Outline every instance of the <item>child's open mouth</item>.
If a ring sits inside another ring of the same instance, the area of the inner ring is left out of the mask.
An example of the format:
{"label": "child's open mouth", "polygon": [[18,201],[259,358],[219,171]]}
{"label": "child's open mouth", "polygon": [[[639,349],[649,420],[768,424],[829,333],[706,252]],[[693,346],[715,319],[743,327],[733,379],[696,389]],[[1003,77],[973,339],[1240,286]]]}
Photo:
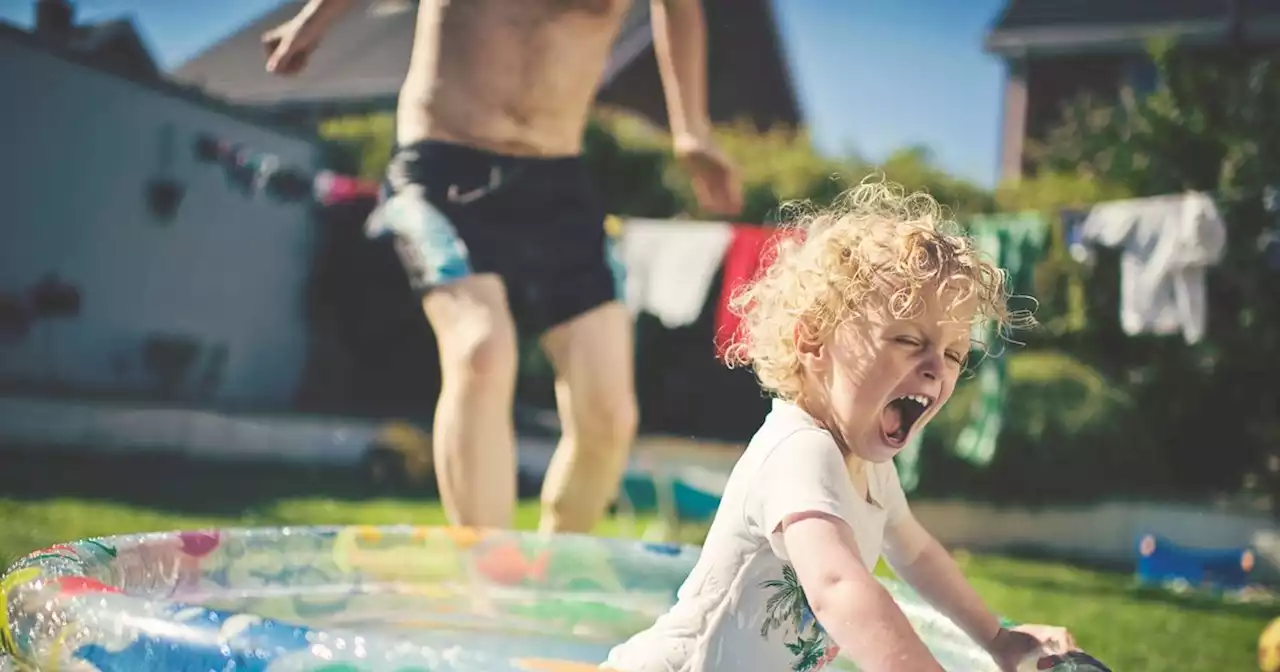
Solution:
{"label": "child's open mouth", "polygon": [[894,447],[899,447],[904,444],[913,426],[923,415],[932,403],[932,399],[925,395],[912,394],[899,397],[892,400],[886,405],[881,418],[881,429],[885,436]]}

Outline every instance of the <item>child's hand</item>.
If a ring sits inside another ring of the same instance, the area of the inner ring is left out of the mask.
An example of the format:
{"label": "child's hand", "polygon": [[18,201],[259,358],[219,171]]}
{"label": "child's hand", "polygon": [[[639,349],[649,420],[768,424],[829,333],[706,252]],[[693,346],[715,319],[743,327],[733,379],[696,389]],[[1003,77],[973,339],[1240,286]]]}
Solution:
{"label": "child's hand", "polygon": [[1023,625],[1008,629],[1002,628],[987,648],[1003,672],[1018,672],[1018,666],[1030,659],[1077,650],[1074,638],[1065,628],[1042,625]]}

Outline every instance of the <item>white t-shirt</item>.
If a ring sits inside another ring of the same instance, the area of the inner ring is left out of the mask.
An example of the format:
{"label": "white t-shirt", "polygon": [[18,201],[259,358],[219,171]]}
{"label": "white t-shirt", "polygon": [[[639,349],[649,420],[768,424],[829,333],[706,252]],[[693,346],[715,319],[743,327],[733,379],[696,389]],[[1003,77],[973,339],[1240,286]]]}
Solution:
{"label": "white t-shirt", "polygon": [[648,629],[613,649],[603,667],[621,672],[697,672],[724,671],[815,672],[835,658],[839,649],[815,620],[789,561],[779,523],[790,515],[814,511],[844,520],[852,529],[865,567],[873,570],[883,550],[886,526],[910,514],[893,462],[868,465],[868,498],[859,497],[848,475],[843,456],[832,436],[795,404],[777,401],[730,475],[720,505],[696,565],[677,594],[677,603]]}

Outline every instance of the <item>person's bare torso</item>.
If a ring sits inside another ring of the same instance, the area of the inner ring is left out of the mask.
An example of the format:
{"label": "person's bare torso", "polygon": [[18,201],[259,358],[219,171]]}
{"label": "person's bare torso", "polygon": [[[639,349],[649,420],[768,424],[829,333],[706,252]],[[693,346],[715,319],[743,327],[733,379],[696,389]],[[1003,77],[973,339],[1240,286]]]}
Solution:
{"label": "person's bare torso", "polygon": [[509,155],[538,156],[574,155],[580,153],[583,130],[616,34],[632,0],[421,0],[410,67],[398,105],[397,140],[403,145],[428,139],[459,143]]}

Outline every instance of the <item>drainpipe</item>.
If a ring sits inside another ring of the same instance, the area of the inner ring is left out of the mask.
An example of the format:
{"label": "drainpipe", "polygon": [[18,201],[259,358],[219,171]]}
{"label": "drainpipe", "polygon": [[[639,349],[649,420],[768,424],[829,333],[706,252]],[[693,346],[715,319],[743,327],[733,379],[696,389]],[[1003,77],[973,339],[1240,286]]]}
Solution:
{"label": "drainpipe", "polygon": [[1227,6],[1228,38],[1229,46],[1236,50],[1241,50],[1245,46],[1244,34],[1243,29],[1244,25],[1243,18],[1243,12],[1241,0],[1226,0]]}

